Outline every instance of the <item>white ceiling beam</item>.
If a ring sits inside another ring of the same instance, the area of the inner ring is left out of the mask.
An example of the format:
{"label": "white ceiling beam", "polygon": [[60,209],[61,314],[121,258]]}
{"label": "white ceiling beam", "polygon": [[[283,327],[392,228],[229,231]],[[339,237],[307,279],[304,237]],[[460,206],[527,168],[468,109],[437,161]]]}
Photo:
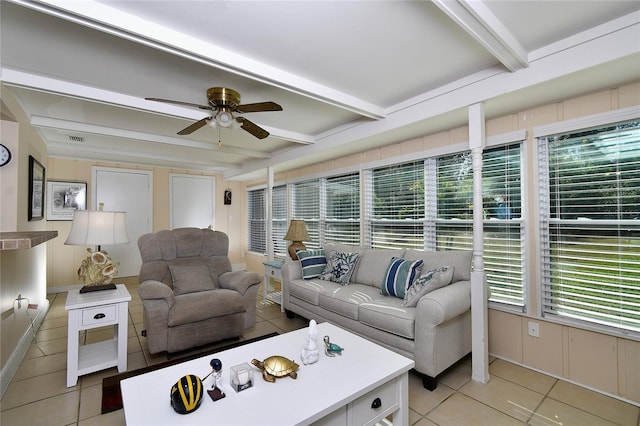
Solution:
{"label": "white ceiling beam", "polygon": [[481,0],[431,0],[438,7],[504,65],[509,70],[513,72],[529,66],[528,53],[516,38],[488,8]]}
{"label": "white ceiling beam", "polygon": [[170,137],[150,133],[114,128],[105,126],[39,116],[31,116],[31,125],[36,128],[50,129],[119,138],[135,140],[194,148],[198,148],[220,152],[264,159],[272,157],[269,153],[226,146],[218,147],[215,143],[203,142],[186,139]]}
{"label": "white ceiling beam", "polygon": [[90,0],[78,1],[50,0],[41,0],[36,3],[25,0],[10,0],[23,6],[113,35],[161,50],[251,79],[332,105],[372,119],[380,119],[386,116],[385,109],[364,100],[292,73],[255,60],[192,36],[143,19],[105,4]]}
{"label": "white ceiling beam", "polygon": [[[23,88],[72,98],[85,100],[102,104],[167,116],[196,121],[209,115],[202,111],[182,106],[146,100],[141,98],[107,90],[92,87],[53,78],[38,75],[9,68],[1,68],[2,82],[9,86]],[[290,131],[273,127],[264,128],[269,131],[271,137],[302,144],[311,144],[315,142],[314,136]]]}

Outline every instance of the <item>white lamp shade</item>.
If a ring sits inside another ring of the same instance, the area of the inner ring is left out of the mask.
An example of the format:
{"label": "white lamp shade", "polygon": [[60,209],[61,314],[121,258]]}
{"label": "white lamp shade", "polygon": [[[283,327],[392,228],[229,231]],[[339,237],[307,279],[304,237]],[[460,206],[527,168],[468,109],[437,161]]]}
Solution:
{"label": "white lamp shade", "polygon": [[121,212],[101,211],[75,210],[72,227],[65,243],[68,245],[102,245],[125,244],[130,242],[126,230],[126,212]]}

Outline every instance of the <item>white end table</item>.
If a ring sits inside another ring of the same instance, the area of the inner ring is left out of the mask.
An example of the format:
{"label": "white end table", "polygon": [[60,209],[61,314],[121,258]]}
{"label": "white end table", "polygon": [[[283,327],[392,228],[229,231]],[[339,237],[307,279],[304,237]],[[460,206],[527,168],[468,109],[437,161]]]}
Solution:
{"label": "white end table", "polygon": [[281,308],[281,312],[285,312],[282,303],[282,289],[278,292],[273,292],[269,293],[268,288],[269,290],[270,279],[273,279],[277,281],[282,285],[282,277],[281,270],[284,262],[275,260],[276,261],[269,261],[263,263],[264,267],[264,274],[263,297],[263,302],[266,302],[267,299],[279,304],[280,304]]}
{"label": "white end table", "polygon": [[[103,290],[79,294],[79,288],[68,292],[65,308],[68,312],[67,382],[67,388],[76,385],[78,376],[116,366],[119,372],[126,372],[127,362],[128,303],[132,298],[124,284],[117,284],[115,290]],[[79,346],[79,331],[91,329],[110,325],[114,326],[114,339]]]}

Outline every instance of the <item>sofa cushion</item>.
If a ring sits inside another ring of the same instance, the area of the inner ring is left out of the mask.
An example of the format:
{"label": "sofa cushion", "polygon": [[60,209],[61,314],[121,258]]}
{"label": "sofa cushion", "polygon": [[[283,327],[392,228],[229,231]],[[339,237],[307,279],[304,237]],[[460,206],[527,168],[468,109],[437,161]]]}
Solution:
{"label": "sofa cushion", "polygon": [[288,285],[288,291],[291,297],[294,297],[305,301],[316,306],[319,304],[319,296],[322,292],[327,291],[331,292],[341,287],[339,284],[329,281],[317,279],[305,280],[297,279],[289,282]]}
{"label": "sofa cushion", "polygon": [[357,263],[359,257],[359,253],[349,253],[333,251],[328,258],[326,267],[319,277],[321,279],[339,283],[341,285],[348,285],[351,276]]}
{"label": "sofa cushion", "polygon": [[422,260],[404,260],[393,256],[390,262],[389,262],[385,273],[383,277],[381,289],[381,294],[387,296],[392,296],[404,299],[406,289],[412,285],[415,278],[419,275],[423,262]]}
{"label": "sofa cushion", "polygon": [[360,304],[383,298],[379,293],[378,289],[371,286],[359,284],[353,284],[346,286],[341,286],[331,291],[323,291],[319,296],[319,306],[327,310],[358,321],[358,308]]}
{"label": "sofa cushion", "polygon": [[415,324],[416,308],[412,308],[402,307],[402,299],[387,296],[370,302],[359,304],[358,320],[362,323],[383,331],[411,339],[415,339]]}
{"label": "sofa cushion", "polygon": [[428,271],[419,276],[415,281],[412,286],[407,289],[402,306],[407,307],[415,307],[420,299],[425,295],[432,291],[450,284],[452,280],[454,272],[454,267],[446,266]]}
{"label": "sofa cushion", "polygon": [[325,269],[327,262],[324,249],[319,249],[317,250],[301,250],[296,252],[300,262],[302,271],[303,279],[310,279],[318,277]]}
{"label": "sofa cushion", "polygon": [[360,257],[351,279],[352,282],[370,285],[379,288],[387,267],[392,257],[402,258],[405,251],[404,249],[365,249],[360,252]]}
{"label": "sofa cushion", "polygon": [[177,265],[171,264],[169,267],[172,277],[174,292],[175,295],[179,295],[187,293],[200,292],[215,289],[214,283],[210,276],[209,269],[203,265],[194,265],[190,266],[184,265]]}
{"label": "sofa cushion", "polygon": [[244,301],[240,293],[232,290],[222,289],[218,289],[208,291],[184,294],[175,297],[175,303],[169,312],[168,325],[170,327],[186,324],[208,319],[214,317],[219,317],[246,312]]}
{"label": "sofa cushion", "polygon": [[421,259],[424,261],[423,270],[427,271],[444,266],[450,266],[454,267],[454,273],[452,282],[461,281],[466,281],[470,280],[472,254],[472,250],[448,251],[437,251],[427,252],[419,250],[407,249],[404,256],[404,259],[412,260]]}

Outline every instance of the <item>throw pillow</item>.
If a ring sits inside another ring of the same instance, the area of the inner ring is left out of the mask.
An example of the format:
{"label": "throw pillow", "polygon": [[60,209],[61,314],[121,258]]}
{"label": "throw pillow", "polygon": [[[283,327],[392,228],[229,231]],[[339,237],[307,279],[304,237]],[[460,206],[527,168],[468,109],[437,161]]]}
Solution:
{"label": "throw pillow", "polygon": [[411,287],[407,291],[404,298],[403,307],[415,307],[420,299],[425,295],[432,291],[450,284],[452,280],[454,271],[454,267],[449,266],[445,266],[433,270],[427,271],[417,278]]}
{"label": "throw pillow", "polygon": [[323,272],[319,276],[320,279],[326,280],[338,283],[341,285],[348,285],[350,278],[354,270],[360,253],[347,253],[334,251],[327,260],[327,264]]}
{"label": "throw pillow", "polygon": [[172,276],[174,292],[175,295],[211,290],[215,288],[207,267],[203,265],[188,266],[174,265],[168,265]]}
{"label": "throw pillow", "polygon": [[327,260],[323,249],[318,249],[316,250],[301,250],[296,252],[301,264],[303,279],[308,280],[308,279],[317,278],[321,274],[322,274],[327,264]]}
{"label": "throw pillow", "polygon": [[424,260],[406,260],[396,257],[392,257],[384,276],[381,289],[381,294],[388,296],[392,296],[400,298],[404,298],[406,289],[410,287],[417,276],[418,276]]}

